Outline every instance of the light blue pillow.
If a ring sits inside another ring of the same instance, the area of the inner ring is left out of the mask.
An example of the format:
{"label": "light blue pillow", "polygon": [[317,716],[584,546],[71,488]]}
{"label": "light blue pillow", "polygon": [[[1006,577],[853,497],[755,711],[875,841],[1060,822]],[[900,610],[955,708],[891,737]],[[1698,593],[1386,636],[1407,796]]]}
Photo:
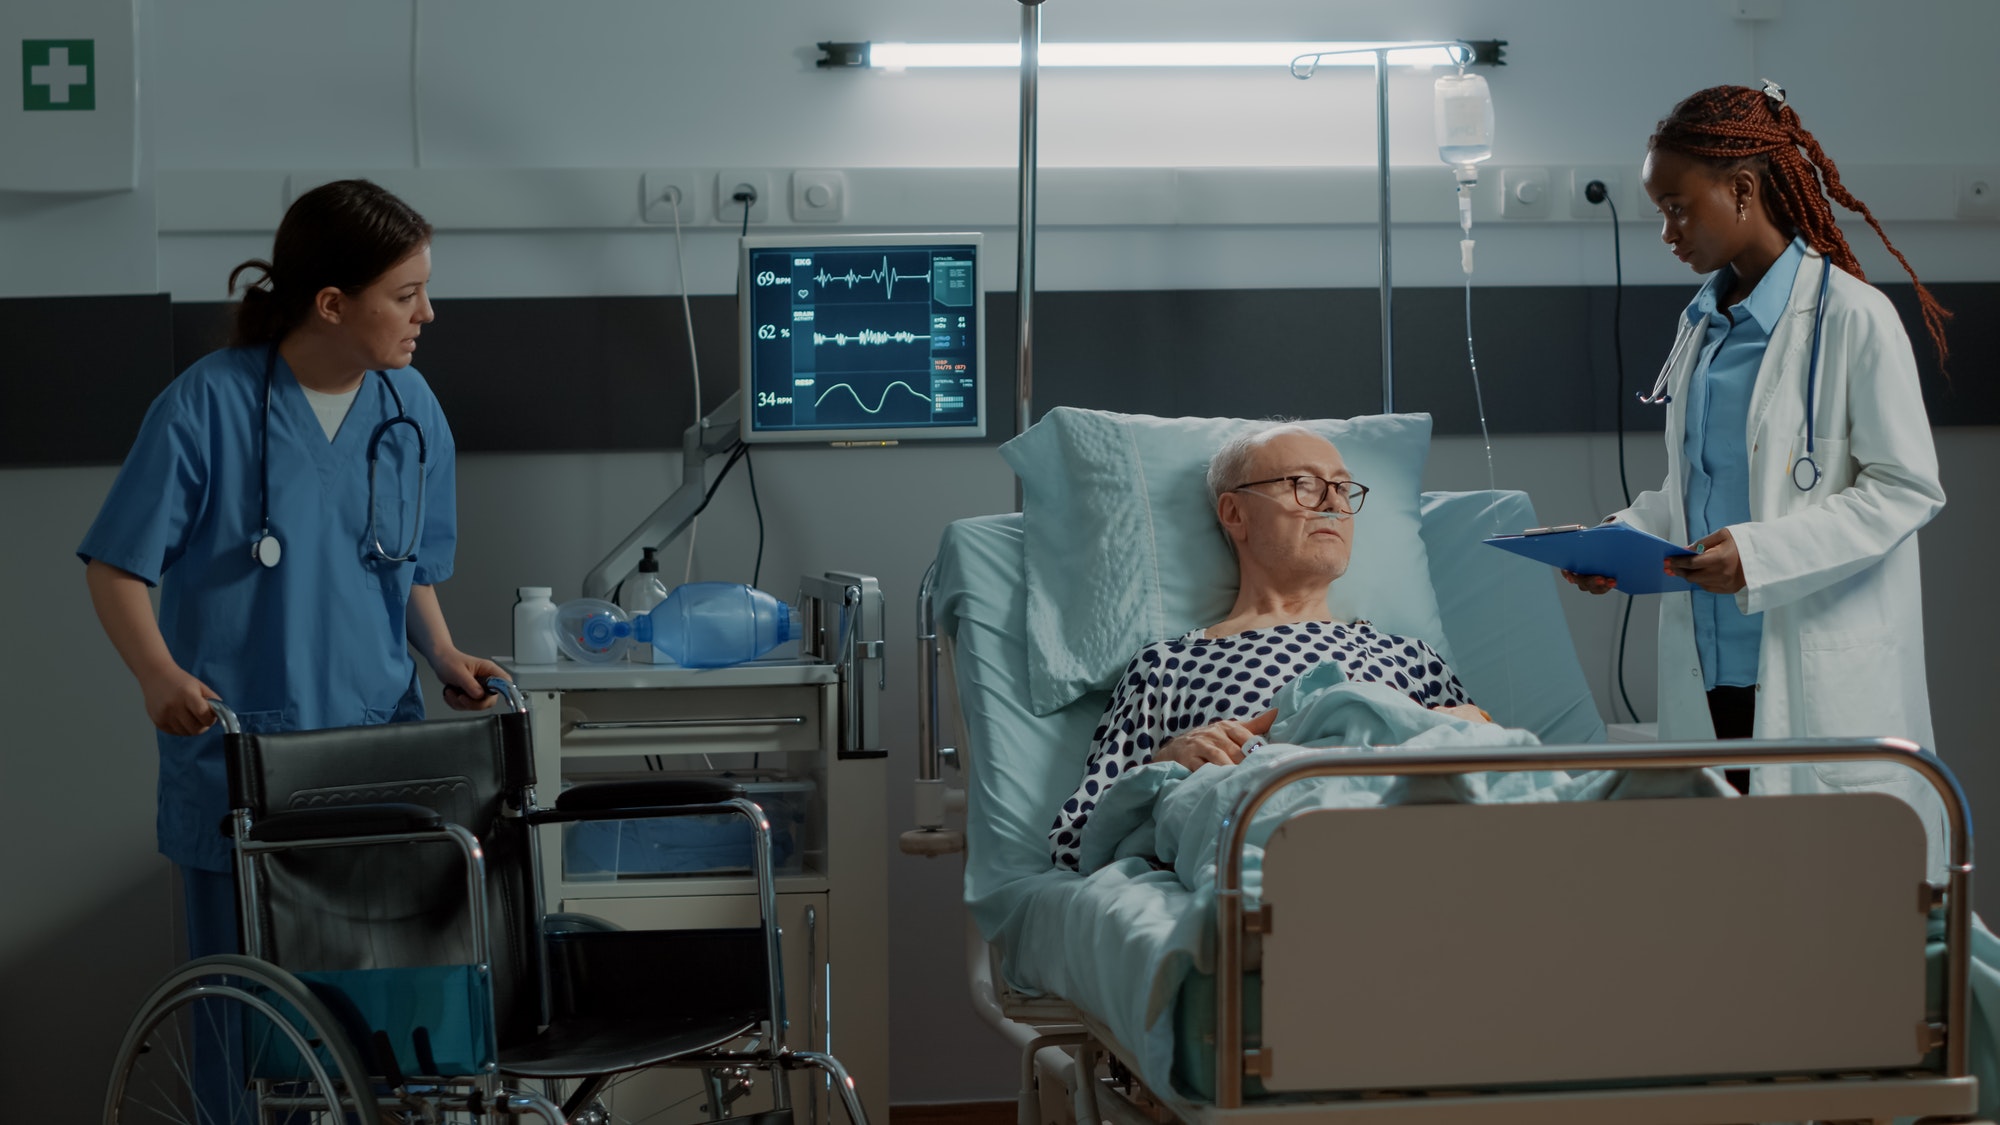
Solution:
{"label": "light blue pillow", "polygon": [[1603,742],[1606,731],[1577,656],[1558,593],[1561,581],[1550,567],[1482,543],[1493,535],[1514,534],[1539,523],[1528,495],[1517,491],[1431,492],[1422,496],[1422,532],[1428,549],[1440,616],[1455,653],[1453,668],[1475,702],[1502,724],[1534,731],[1547,745]]}
{"label": "light blue pillow", "polygon": [[[1208,461],[1224,442],[1243,430],[1270,424],[1237,419],[1150,417],[1059,407],[1000,449],[1023,483],[1030,708],[1046,716],[1090,691],[1106,688],[1142,646],[1220,621],[1234,603],[1239,578],[1233,553],[1220,532],[1204,482]],[[1428,415],[1410,413],[1300,423],[1334,442],[1355,479],[1371,489],[1357,520],[1349,572],[1330,586],[1329,606],[1339,619],[1365,619],[1390,632],[1423,639],[1450,660],[1420,526],[1419,493],[1432,424]]]}

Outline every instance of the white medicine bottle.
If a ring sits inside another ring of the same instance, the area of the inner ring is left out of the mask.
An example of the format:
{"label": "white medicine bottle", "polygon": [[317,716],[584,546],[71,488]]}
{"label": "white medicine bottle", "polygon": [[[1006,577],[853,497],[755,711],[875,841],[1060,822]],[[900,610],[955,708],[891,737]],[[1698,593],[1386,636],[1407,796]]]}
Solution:
{"label": "white medicine bottle", "polygon": [[525,664],[555,664],[558,658],[557,643],[554,625],[556,608],[552,600],[552,587],[519,587],[513,614],[513,654],[515,662]]}

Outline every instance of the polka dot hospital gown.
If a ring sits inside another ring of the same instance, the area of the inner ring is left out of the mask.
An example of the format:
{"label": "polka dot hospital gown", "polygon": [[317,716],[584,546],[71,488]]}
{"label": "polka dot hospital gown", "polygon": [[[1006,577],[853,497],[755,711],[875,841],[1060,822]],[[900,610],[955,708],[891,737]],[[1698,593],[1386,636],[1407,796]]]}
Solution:
{"label": "polka dot hospital gown", "polygon": [[1048,836],[1057,867],[1077,868],[1081,834],[1097,802],[1122,773],[1151,761],[1157,748],[1180,733],[1217,721],[1247,719],[1270,709],[1278,691],[1297,676],[1325,661],[1338,661],[1351,681],[1383,683],[1403,691],[1425,707],[1471,703],[1461,683],[1434,650],[1423,641],[1381,632],[1367,622],[1343,623],[1302,622],[1209,639],[1200,631],[1145,647],[1126,667],[1095,736],[1084,781],[1059,810]]}

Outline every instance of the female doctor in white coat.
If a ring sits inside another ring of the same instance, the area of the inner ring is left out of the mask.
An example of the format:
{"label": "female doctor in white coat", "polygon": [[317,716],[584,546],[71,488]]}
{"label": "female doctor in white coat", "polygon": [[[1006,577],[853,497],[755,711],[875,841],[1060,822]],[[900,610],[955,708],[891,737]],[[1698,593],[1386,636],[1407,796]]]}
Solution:
{"label": "female doctor in white coat", "polygon": [[[1944,495],[1911,345],[1890,300],[1864,280],[1819,185],[1888,239],[1772,83],[1761,89],[1717,86],[1677,105],[1650,139],[1643,181],[1664,219],[1662,238],[1678,258],[1709,278],[1686,314],[1652,400],[1666,402],[1666,483],[1610,517],[1701,551],[1669,566],[1700,589],[1661,599],[1659,669],[1661,739],[1894,736],[1934,749],[1925,673],[1917,532],[1943,507]],[[1943,854],[1942,807],[1917,773],[1883,762],[1760,769],[1750,788],[1762,792],[1889,790],[1917,806],[1926,822],[1934,869]],[[1919,281],[1916,292],[1942,365],[1946,314]],[[1609,578],[1565,575],[1593,594],[1612,588]]]}

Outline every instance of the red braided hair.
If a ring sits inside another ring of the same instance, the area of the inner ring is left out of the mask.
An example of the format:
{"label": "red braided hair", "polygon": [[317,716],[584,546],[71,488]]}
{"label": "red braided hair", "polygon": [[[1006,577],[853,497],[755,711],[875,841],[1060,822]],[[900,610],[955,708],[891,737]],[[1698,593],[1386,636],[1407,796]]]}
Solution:
{"label": "red braided hair", "polygon": [[1813,136],[1802,126],[1795,110],[1760,90],[1737,86],[1719,86],[1703,90],[1681,101],[1656,127],[1647,147],[1680,153],[1721,169],[1754,168],[1766,188],[1765,195],[1777,221],[1806,238],[1809,245],[1847,272],[1865,281],[1865,275],[1838,227],[1827,196],[1863,216],[1914,282],[1925,325],[1943,366],[1949,354],[1943,327],[1952,314],[1938,303],[1865,205],[1843,186],[1836,167]]}

